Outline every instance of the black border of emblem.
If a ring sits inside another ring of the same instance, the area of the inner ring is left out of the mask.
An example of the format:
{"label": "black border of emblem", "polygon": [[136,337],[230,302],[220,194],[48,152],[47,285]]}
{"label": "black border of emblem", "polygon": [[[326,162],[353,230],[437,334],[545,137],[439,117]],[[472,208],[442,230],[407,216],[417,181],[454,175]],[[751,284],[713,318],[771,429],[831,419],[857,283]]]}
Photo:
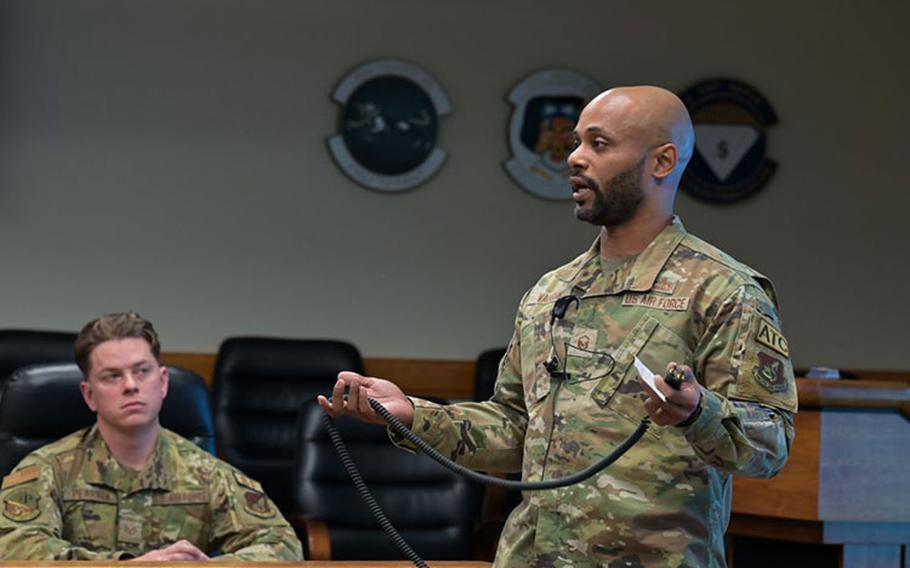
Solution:
{"label": "black border of emblem", "polygon": [[[329,150],[339,167],[353,180],[367,188],[383,192],[399,192],[415,188],[426,181],[442,167],[447,155],[437,144],[420,164],[410,170],[400,174],[390,175],[372,170],[360,163],[354,156],[348,147],[342,134],[336,134],[327,140]],[[342,115],[350,96],[361,86],[369,81],[386,76],[401,77],[411,82],[424,92],[431,102],[435,112],[437,120],[451,111],[451,103],[442,88],[433,77],[416,65],[395,59],[381,59],[362,64],[344,76],[332,94],[332,99],[341,106]]]}
{"label": "black border of emblem", "polygon": [[510,177],[523,189],[538,197],[551,200],[570,200],[572,195],[568,181],[568,165],[561,171],[553,171],[539,166],[542,157],[530,149],[521,141],[521,134],[525,124],[528,103],[538,97],[580,97],[584,102],[582,106],[602,90],[597,83],[583,74],[567,69],[544,69],[531,74],[515,85],[507,95],[507,99],[513,107],[509,124],[509,146],[512,156],[503,164]]}
{"label": "black border of emblem", "polygon": [[[777,163],[766,156],[767,128],[777,122],[777,115],[767,100],[757,89],[742,81],[726,78],[715,78],[697,83],[684,90],[680,96],[690,113],[696,132],[696,144],[692,158],[679,185],[687,194],[704,201],[714,203],[732,203],[741,201],[755,194],[767,184],[777,169]],[[728,141],[718,128],[725,128],[751,139],[739,144],[733,163],[722,163],[722,157],[713,165],[708,162],[713,161],[705,152],[713,149],[705,139],[708,132],[718,137],[718,154],[729,151]]]}

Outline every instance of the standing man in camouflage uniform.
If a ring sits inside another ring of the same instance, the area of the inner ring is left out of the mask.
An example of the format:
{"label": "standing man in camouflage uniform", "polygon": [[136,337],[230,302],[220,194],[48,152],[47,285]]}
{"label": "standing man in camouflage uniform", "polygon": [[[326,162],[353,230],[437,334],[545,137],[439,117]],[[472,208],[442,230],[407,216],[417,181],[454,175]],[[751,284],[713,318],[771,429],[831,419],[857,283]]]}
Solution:
{"label": "standing man in camouflage uniform", "polygon": [[83,327],[75,343],[75,358],[85,376],[80,388],[86,404],[97,414],[96,424],[32,452],[3,480],[0,500],[0,558],[7,560],[80,560],[125,559],[168,561],[207,560],[211,554],[242,560],[301,560],[301,545],[290,526],[256,481],[158,424],[158,415],[168,388],[168,369],[160,364],[160,344],[152,325],[133,312],[102,316]]}
{"label": "standing man in camouflage uniform", "polygon": [[[602,228],[592,247],[571,262],[543,276],[522,298],[509,348],[501,364],[494,394],[489,401],[442,406],[406,396],[391,382],[350,373],[340,373],[331,402],[321,397],[322,407],[333,416],[345,411],[367,421],[382,422],[365,401],[368,396],[378,400],[422,438],[463,464],[482,470],[521,471],[526,482],[555,479],[583,469],[613,450],[648,415],[654,423],[642,440],[609,468],[580,484],[552,491],[529,492],[509,517],[498,545],[496,567],[725,567],[723,537],[730,517],[732,474],[770,478],[784,466],[794,434],[792,416],[798,406],[787,344],[781,333],[774,290],[768,279],[688,232],[672,211],[678,184],[693,150],[695,135],[683,102],[668,91],[650,86],[611,89],[592,100],[581,113],[575,132],[576,147],[568,159],[576,216]],[[641,382],[633,364],[636,356],[652,370],[685,378],[677,391],[658,374],[655,384],[667,399],[663,402]],[[552,318],[559,299],[569,308],[563,318]],[[350,388],[348,401],[342,399],[345,386]]]}

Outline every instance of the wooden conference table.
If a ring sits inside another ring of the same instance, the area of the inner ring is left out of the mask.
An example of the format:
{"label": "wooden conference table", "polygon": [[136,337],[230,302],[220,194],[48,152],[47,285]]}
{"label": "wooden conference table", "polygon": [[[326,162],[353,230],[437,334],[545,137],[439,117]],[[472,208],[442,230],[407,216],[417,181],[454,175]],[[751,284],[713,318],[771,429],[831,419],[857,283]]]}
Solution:
{"label": "wooden conference table", "polygon": [[[127,564],[117,561],[0,561],[0,565],[6,568],[36,568],[49,567],[53,568],[70,567],[84,568],[88,566],[99,567],[169,568],[173,567],[196,568],[203,566],[207,568],[236,568],[240,566],[246,568],[412,568],[413,564],[406,561],[324,561],[282,562],[219,562],[215,559],[204,563],[194,562],[131,562]],[[431,568],[489,568],[492,563],[475,561],[426,561]]]}

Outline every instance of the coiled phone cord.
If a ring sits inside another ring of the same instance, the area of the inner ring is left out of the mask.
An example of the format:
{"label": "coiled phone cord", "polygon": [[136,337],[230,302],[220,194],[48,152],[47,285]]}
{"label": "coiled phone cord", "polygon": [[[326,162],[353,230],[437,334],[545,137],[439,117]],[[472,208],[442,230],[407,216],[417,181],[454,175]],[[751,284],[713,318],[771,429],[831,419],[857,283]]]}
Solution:
{"label": "coiled phone cord", "polygon": [[[503,479],[479,473],[451,461],[413,433],[379,403],[373,399],[367,399],[374,411],[385,419],[393,431],[414,444],[435,461],[446,468],[475,482],[488,485],[493,485],[520,491],[533,491],[550,489],[568,486],[585,480],[613,463],[639,441],[646,432],[650,424],[650,418],[644,417],[634,432],[607,456],[585,469],[562,478],[538,482],[526,482]],[[427,564],[418,556],[397,531],[388,519],[364,482],[329,414],[323,414],[323,421],[333,444],[347,472],[361,497],[367,504],[371,512],[384,530],[407,558],[420,568],[428,568]]]}

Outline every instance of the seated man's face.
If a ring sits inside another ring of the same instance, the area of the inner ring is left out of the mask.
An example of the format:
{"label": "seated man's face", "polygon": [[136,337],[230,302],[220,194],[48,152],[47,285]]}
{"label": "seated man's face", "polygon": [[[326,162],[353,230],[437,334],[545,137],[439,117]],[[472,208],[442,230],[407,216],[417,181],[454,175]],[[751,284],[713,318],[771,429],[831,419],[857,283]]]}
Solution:
{"label": "seated man's face", "polygon": [[85,401],[91,410],[96,412],[99,426],[124,432],[143,429],[156,424],[162,402],[167,393],[168,381],[167,368],[160,365],[153,355],[149,344],[142,338],[112,339],[102,343],[91,352],[89,374],[80,386]]}

